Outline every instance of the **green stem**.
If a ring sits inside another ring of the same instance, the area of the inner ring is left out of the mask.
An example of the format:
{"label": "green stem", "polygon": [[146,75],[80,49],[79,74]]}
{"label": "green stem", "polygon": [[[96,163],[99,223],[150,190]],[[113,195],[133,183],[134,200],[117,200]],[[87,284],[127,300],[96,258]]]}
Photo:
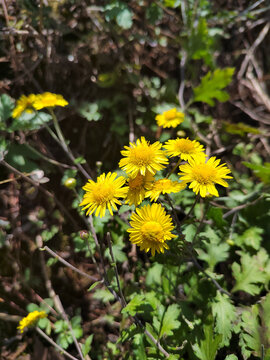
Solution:
{"label": "green stem", "polygon": [[[76,162],[76,160],[68,146],[64,136],[60,127],[56,116],[52,108],[48,108],[53,120],[53,121],[57,136],[51,130],[49,131],[50,133],[52,132],[56,137],[57,142],[59,143],[70,159],[78,169],[87,179],[91,179],[91,177],[88,173],[81,165],[81,164]],[[51,135],[55,138],[52,134]]]}
{"label": "green stem", "polygon": [[170,171],[166,177],[167,178],[169,178],[172,173],[174,173],[177,168],[181,162],[182,160],[180,157],[177,163],[174,168]]}

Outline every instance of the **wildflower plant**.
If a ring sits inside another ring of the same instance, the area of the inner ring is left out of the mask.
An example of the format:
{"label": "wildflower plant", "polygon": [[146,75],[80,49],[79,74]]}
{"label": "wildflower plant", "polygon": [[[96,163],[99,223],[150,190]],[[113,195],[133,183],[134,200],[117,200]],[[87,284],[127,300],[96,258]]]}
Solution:
{"label": "wildflower plant", "polygon": [[[36,220],[37,227],[34,250],[38,248],[40,272],[45,284],[25,271],[25,283],[42,284],[42,292],[47,291],[51,298],[45,300],[34,290],[33,295],[42,305],[29,304],[28,315],[19,321],[17,329],[26,338],[33,330],[70,359],[111,359],[146,359],[237,360],[236,354],[245,360],[251,357],[269,358],[270,311],[269,280],[270,265],[269,248],[265,241],[268,228],[262,225],[269,213],[269,163],[263,163],[257,153],[252,153],[252,144],[237,144],[230,155],[245,159],[240,165],[252,170],[262,183],[240,176],[227,154],[230,145],[227,130],[232,131],[232,127],[225,126],[224,134],[218,137],[213,118],[204,115],[198,105],[214,106],[216,101],[225,102],[229,96],[224,88],[232,81],[233,68],[211,70],[189,88],[190,99],[185,103],[187,94],[182,94],[187,84],[183,78],[177,96],[167,93],[159,78],[149,95],[156,94],[155,106],[146,111],[151,121],[149,128],[139,119],[133,119],[133,112],[129,113],[130,143],[125,137],[126,122],[119,126],[114,122],[114,130],[121,138],[117,161],[119,165],[111,166],[98,161],[95,168],[90,168],[82,156],[74,154],[58,119],[58,114],[64,114],[71,105],[61,94],[49,93],[23,95],[16,101],[6,96],[1,97],[0,112],[5,118],[1,124],[1,131],[34,134],[40,129],[51,136],[50,140],[65,159],[52,159],[29,144],[25,145],[40,159],[62,169],[61,194],[55,193],[49,178],[25,169],[15,169],[16,159],[23,162],[29,153],[17,151],[12,158],[12,150],[0,147],[1,163],[28,184],[51,200],[57,211],[40,213],[36,217],[30,214],[31,226]],[[191,41],[181,56],[181,74],[186,61],[204,60],[207,66],[214,66],[210,53],[211,47],[206,19],[199,18],[195,27],[191,29]],[[115,21],[119,28],[130,29],[133,17],[128,5],[114,1],[106,6],[105,13],[111,27]],[[76,112],[89,121],[102,119],[104,108],[117,119],[121,118],[114,103],[102,100],[84,105]],[[68,296],[63,303],[55,288],[58,282],[51,281],[54,270],[67,266],[68,272],[61,271],[60,281],[65,275],[68,280],[61,289],[67,288]],[[109,87],[126,71],[124,66],[111,73],[97,75],[97,85],[103,88]],[[153,2],[147,16],[158,17],[166,2],[162,6]],[[242,126],[240,130],[257,136],[262,134]],[[108,335],[97,331],[99,324],[112,332]],[[58,195],[68,203],[72,198],[69,209],[58,200]],[[79,294],[88,294],[83,300],[82,313]],[[53,225],[49,227],[47,223],[49,216],[53,216]],[[194,44],[201,44],[203,48],[193,51]],[[76,288],[73,295],[72,282],[75,278]],[[76,306],[68,301],[76,296]],[[122,17],[116,16],[117,9],[123,12]],[[170,104],[159,104],[169,98]],[[138,112],[142,113],[146,110],[141,105]],[[27,143],[27,135],[19,140]],[[0,248],[3,243],[0,229]],[[96,307],[102,302],[102,311]],[[112,313],[104,315],[105,309]],[[187,22],[193,24],[194,17]],[[83,258],[79,265],[75,263]]]}

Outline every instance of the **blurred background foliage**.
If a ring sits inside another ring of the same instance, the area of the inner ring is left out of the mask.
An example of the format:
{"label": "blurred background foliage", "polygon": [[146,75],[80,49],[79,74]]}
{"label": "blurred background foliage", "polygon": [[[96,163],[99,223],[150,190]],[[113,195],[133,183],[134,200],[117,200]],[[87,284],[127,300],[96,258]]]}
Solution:
{"label": "blurred background foliage", "polygon": [[[2,0],[0,12],[1,35],[0,40],[0,155],[12,168],[1,166],[0,186],[0,308],[2,313],[24,316],[26,308],[48,297],[40,264],[40,254],[36,244],[39,238],[71,262],[93,274],[97,271],[89,258],[91,252],[95,253],[95,245],[90,235],[88,247],[78,233],[85,225],[78,206],[85,179],[79,176],[64,152],[46,132],[45,125],[50,124],[51,118],[46,112],[35,115],[24,114],[19,120],[10,119],[15,100],[23,94],[50,92],[62,94],[71,105],[56,111],[61,127],[76,158],[94,178],[102,172],[116,170],[122,147],[135,137],[143,135],[148,139],[164,141],[177,135],[200,140],[212,154],[222,157],[234,171],[229,193],[225,191],[216,203],[223,201],[225,208],[212,208],[206,213],[210,224],[206,224],[198,239],[203,245],[196,248],[199,258],[209,273],[218,278],[223,274],[230,289],[238,297],[235,304],[205,281],[201,281],[195,271],[189,273],[189,265],[181,264],[182,283],[173,288],[172,283],[177,284],[179,259],[169,252],[166,265],[161,257],[153,264],[145,254],[134,254],[126,240],[126,207],[122,207],[113,220],[94,218],[94,225],[98,235],[104,237],[107,230],[111,232],[115,257],[120,266],[126,296],[134,297],[123,314],[141,313],[146,322],[153,324],[151,329],[160,339],[170,337],[175,328],[169,349],[174,355],[183,349],[183,359],[214,360],[221,343],[227,346],[218,352],[217,359],[232,360],[260,356],[261,343],[269,350],[269,338],[262,341],[260,337],[263,331],[269,330],[262,319],[270,321],[268,288],[269,276],[269,185],[270,181],[269,148],[270,100],[269,16],[270,6],[268,1],[176,0],[140,1],[10,0]],[[84,338],[85,352],[91,351],[93,359],[132,359],[163,358],[131,327],[128,331],[129,319],[121,317],[119,304],[115,302],[108,291],[102,288],[87,293],[88,283],[52,259],[46,259],[52,280],[74,325],[79,339],[83,334],[93,334]],[[0,320],[0,354],[3,359],[37,359],[45,352],[48,359],[64,359],[35,335],[31,338],[15,336],[16,322]],[[174,130],[159,131],[154,119],[155,115],[170,107],[187,108],[186,119],[178,133]],[[64,322],[59,319],[53,329],[44,320],[40,327],[52,333],[64,349],[73,343]],[[189,208],[195,199],[188,192],[181,198],[173,196],[174,204]],[[184,233],[188,241],[196,232],[194,225],[186,223]],[[239,311],[239,303],[245,306],[233,334],[231,329]],[[236,225],[233,211],[224,218],[224,213],[238,207],[240,211]],[[166,308],[171,297],[186,300],[179,305],[173,304]],[[13,168],[17,169],[40,187],[25,181]],[[76,178],[75,189],[65,183],[68,178]],[[253,277],[246,281],[249,268],[254,270]],[[200,204],[195,209],[196,219],[200,218]],[[211,221],[215,223],[216,231],[211,231]],[[109,262],[110,255],[107,249],[104,256]],[[192,345],[184,346],[187,337]],[[217,316],[224,311],[225,320]],[[183,322],[179,322],[180,306]],[[212,325],[215,318],[215,335]],[[121,341],[117,340],[121,329]],[[214,350],[207,354],[207,348]]]}

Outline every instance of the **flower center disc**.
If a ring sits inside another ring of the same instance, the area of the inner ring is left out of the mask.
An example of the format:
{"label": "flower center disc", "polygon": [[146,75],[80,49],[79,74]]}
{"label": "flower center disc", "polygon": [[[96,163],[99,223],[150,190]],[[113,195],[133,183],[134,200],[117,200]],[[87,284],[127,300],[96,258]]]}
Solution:
{"label": "flower center disc", "polygon": [[135,148],[131,149],[130,158],[131,162],[136,165],[141,166],[149,165],[153,159],[153,151],[151,148],[144,146],[145,147]]}
{"label": "flower center disc", "polygon": [[145,241],[151,241],[160,242],[163,236],[163,229],[161,225],[157,222],[153,221],[147,221],[141,228],[141,232],[142,236]]}
{"label": "flower center disc", "polygon": [[214,169],[206,164],[203,164],[199,165],[195,168],[193,168],[193,175],[195,179],[198,183],[206,185],[211,183],[214,182],[215,178],[215,169]]}
{"label": "flower center disc", "polygon": [[129,181],[129,185],[130,189],[134,190],[141,187],[143,184],[143,176],[140,174],[138,174],[134,179],[130,179]]}
{"label": "flower center disc", "polygon": [[191,141],[184,139],[180,139],[176,144],[176,146],[175,146],[178,151],[185,153],[190,153],[194,151],[194,146]]}
{"label": "flower center disc", "polygon": [[103,203],[111,200],[114,196],[114,189],[111,184],[109,185],[103,184],[99,184],[96,188],[92,193],[93,197],[95,202],[99,203]]}
{"label": "flower center disc", "polygon": [[176,110],[172,109],[167,111],[164,113],[164,115],[167,120],[171,120],[175,118],[176,114],[175,115],[175,111]]}

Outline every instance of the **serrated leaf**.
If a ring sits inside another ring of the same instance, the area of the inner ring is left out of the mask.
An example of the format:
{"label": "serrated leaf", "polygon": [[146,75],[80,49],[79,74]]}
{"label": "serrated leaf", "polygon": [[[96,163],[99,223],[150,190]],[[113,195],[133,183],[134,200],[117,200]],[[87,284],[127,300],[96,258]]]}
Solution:
{"label": "serrated leaf", "polygon": [[194,351],[196,356],[201,360],[215,360],[216,354],[220,344],[221,344],[222,339],[222,335],[220,335],[214,336],[213,328],[212,324],[210,324],[204,326],[204,339],[199,342],[201,343],[192,345],[192,347]]}
{"label": "serrated leaf", "polygon": [[266,281],[267,277],[264,271],[260,266],[255,256],[251,257],[248,253],[239,253],[242,255],[240,259],[241,265],[235,262],[232,265],[232,269],[233,275],[236,281],[236,283],[232,290],[234,292],[241,290],[253,295],[259,294],[261,287],[260,285]]}
{"label": "serrated leaf", "polygon": [[109,290],[105,289],[97,289],[93,295],[93,299],[94,298],[103,302],[104,303],[114,300],[114,297]]}
{"label": "serrated leaf", "polygon": [[161,282],[161,274],[163,269],[163,265],[158,263],[154,263],[151,268],[150,267],[147,273],[146,280],[146,285],[150,286],[154,283],[160,284]]}
{"label": "serrated leaf", "polygon": [[259,250],[262,241],[262,237],[261,234],[263,233],[263,229],[262,229],[258,227],[250,227],[250,228],[246,230],[243,234],[235,237],[234,240],[235,244],[240,247],[244,247],[247,246],[251,247],[256,250]]}
{"label": "serrated leaf", "polygon": [[141,332],[140,328],[133,323],[129,328],[124,329],[121,331],[121,335],[119,339],[118,338],[117,343],[121,342],[123,343],[128,340],[134,337],[135,335],[140,333]]}
{"label": "serrated leaf", "polygon": [[168,336],[173,335],[173,331],[171,331],[179,328],[181,324],[179,320],[177,320],[180,314],[180,307],[176,304],[171,304],[167,309],[163,317],[162,322],[162,323],[159,335],[160,338],[166,335]]}
{"label": "serrated leaf", "polygon": [[202,240],[203,245],[199,248],[196,249],[199,258],[207,262],[211,271],[213,271],[216,264],[220,262],[224,261],[228,258],[229,254],[229,250],[230,246],[219,237],[217,231],[214,231],[211,227],[207,227],[205,232],[200,233],[200,238],[204,238],[208,240]]}
{"label": "serrated leaf", "polygon": [[231,81],[234,73],[234,68],[225,68],[223,69],[217,69],[213,72],[209,72],[201,79],[201,84],[194,89],[194,97],[193,101],[196,102],[198,101],[207,103],[208,105],[213,106],[215,105],[214,98],[221,102],[225,102],[230,98],[227,92],[223,90]]}
{"label": "serrated leaf", "polygon": [[136,313],[140,314],[147,313],[151,313],[154,309],[151,303],[147,300],[146,295],[142,294],[137,294],[139,295],[135,295],[125,307],[125,308],[122,309],[122,313],[124,314],[128,314],[132,316],[136,315]]}
{"label": "serrated leaf", "polygon": [[227,295],[218,292],[214,303],[212,303],[212,312],[214,317],[216,321],[215,324],[215,331],[223,336],[222,341],[222,345],[228,346],[232,335],[233,327],[233,323],[237,317],[235,308]]}

